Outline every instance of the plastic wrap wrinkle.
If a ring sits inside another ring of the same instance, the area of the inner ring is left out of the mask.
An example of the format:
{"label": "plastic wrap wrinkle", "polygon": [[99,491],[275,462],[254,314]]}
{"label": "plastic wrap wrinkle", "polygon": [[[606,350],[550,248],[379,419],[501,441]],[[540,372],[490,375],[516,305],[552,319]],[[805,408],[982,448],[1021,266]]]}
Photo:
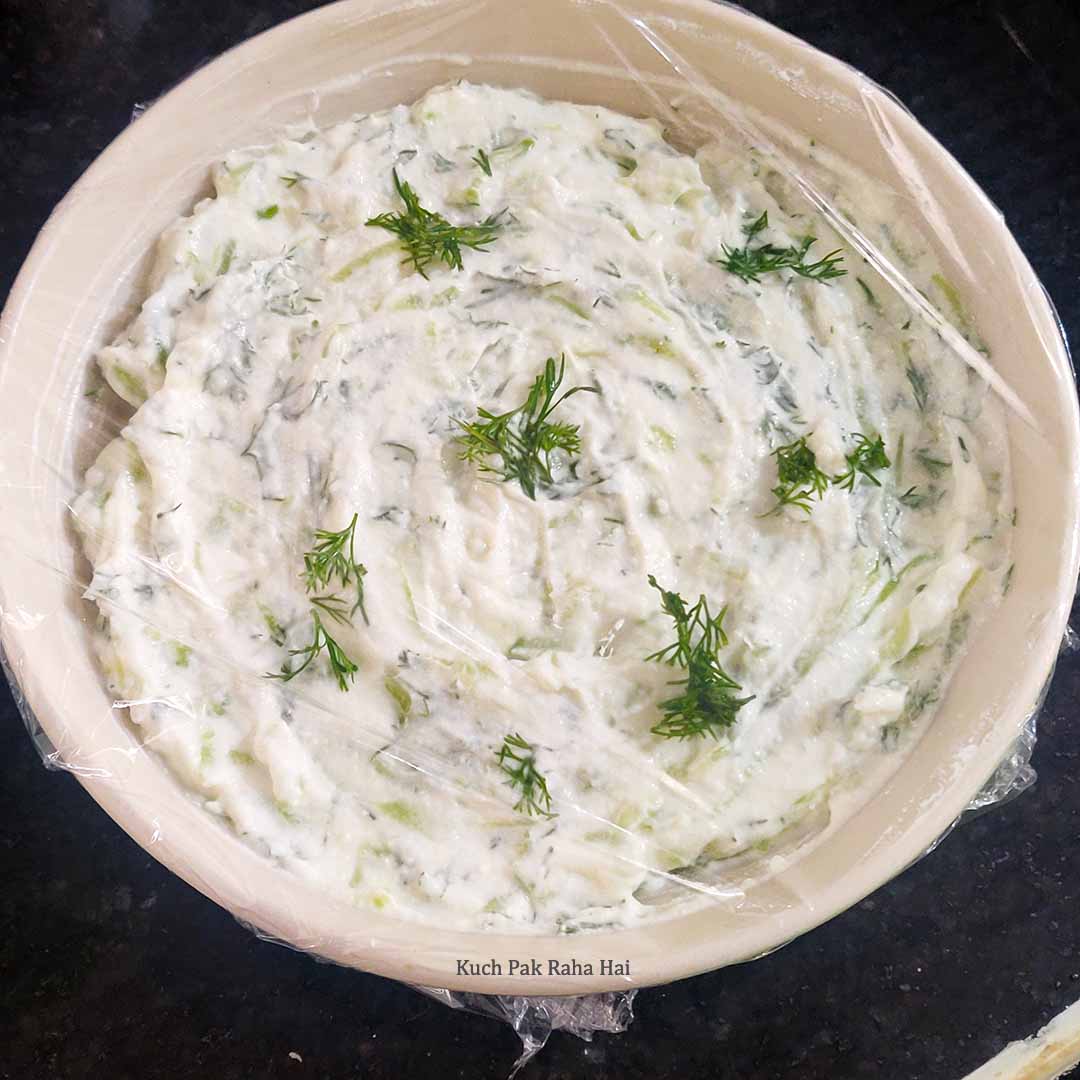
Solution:
{"label": "plastic wrap wrinkle", "polygon": [[63,771],[67,767],[31,710],[25,696],[21,691],[19,682],[4,649],[0,645],[0,667],[8,683],[13,700],[27,730],[29,736],[45,767],[51,770]]}
{"label": "plastic wrap wrinkle", "polygon": [[[353,717],[337,712],[301,692],[295,692],[297,700],[313,709],[329,724],[337,727],[336,735],[360,743],[356,732],[365,737],[364,748],[421,774],[427,779],[462,796],[468,792],[470,804],[473,800],[489,801],[470,787],[470,778],[444,759],[421,757],[415,750],[409,757],[386,749],[385,738],[376,731],[366,735]],[[631,859],[594,842],[592,853],[628,863],[680,888],[717,899],[729,899],[742,896],[741,889],[719,888]],[[225,666],[249,679],[261,681],[267,677],[264,672],[244,671],[222,660],[214,650],[192,639],[180,640],[185,648],[211,665]],[[115,699],[112,704],[113,709],[126,710],[138,705],[161,704],[180,712],[192,715],[186,703],[179,699],[152,697],[131,700]],[[697,810],[708,813],[711,809],[697,796],[665,774],[661,778],[655,765],[638,760],[637,765],[653,770],[670,791],[691,801]],[[607,828],[626,833],[624,826],[594,814],[573,802],[554,798],[553,803],[560,811],[584,816]],[[90,583],[80,583],[72,579],[71,583],[84,598],[111,607],[121,608],[108,597],[95,593]],[[169,627],[155,625],[135,610],[123,608],[124,613],[177,640],[181,639]],[[143,564],[152,571],[175,581],[174,575],[159,562],[148,561]],[[509,812],[510,803],[491,800],[493,809]],[[218,607],[197,594],[191,594],[216,612]],[[75,771],[88,772],[91,767],[82,762]],[[152,746],[151,741],[144,739],[143,746]]]}
{"label": "plastic wrap wrinkle", "polygon": [[[154,563],[149,562],[145,563],[154,571],[171,580],[182,588],[187,588],[169,569],[165,564],[160,562]],[[133,704],[144,704],[154,700],[158,700],[182,711],[182,704],[175,701],[163,699],[145,699],[138,701],[118,701],[113,704],[118,708],[126,708]],[[635,19],[634,23],[639,32],[647,36],[651,43],[660,50],[660,41],[652,30],[641,20]],[[816,204],[825,212],[829,213],[833,218],[837,217],[825,200],[811,188],[807,188],[807,192],[811,199]],[[679,787],[683,793],[692,796],[696,804],[702,809],[707,809],[704,803],[681,786],[676,784],[670,777],[665,776],[664,781],[671,787]],[[430,776],[437,776],[434,763],[428,770],[415,762],[402,760],[402,763],[424,772]],[[460,633],[434,612],[429,611],[418,605],[418,609],[423,611],[431,616],[433,620],[442,622],[446,628],[453,633]],[[748,128],[749,135],[756,142],[767,146],[767,141],[761,133]],[[201,596],[195,597],[220,614],[224,614],[224,609]],[[201,646],[194,642],[188,644],[191,649],[212,658],[214,654],[209,650],[203,650]],[[679,70],[679,65],[665,50],[664,54],[675,70]],[[137,106],[133,112],[133,119],[142,114],[147,106]],[[868,245],[864,245],[869,249],[868,253],[870,257],[877,259],[882,257]],[[93,595],[86,585],[86,597],[101,601],[102,597]],[[425,628],[438,636],[443,636],[438,628],[430,626]],[[502,660],[501,655],[488,651],[489,657]],[[980,794],[978,805],[985,805],[986,796]],[[256,678],[261,677],[261,673],[251,672],[251,677]],[[910,285],[904,291],[905,296],[910,295]],[[463,652],[475,659],[477,658],[468,653],[468,649],[462,648]],[[614,824],[598,818],[597,820],[609,825]],[[379,741],[376,737],[371,745],[377,745]],[[802,182],[802,178],[796,173],[795,178]],[[120,424],[115,424],[116,430],[120,431]],[[470,639],[466,639],[470,644],[474,644]],[[617,48],[612,43],[612,49]],[[326,711],[324,707],[318,706]],[[694,79],[698,78],[695,74]],[[672,875],[663,875],[669,877]]]}
{"label": "plastic wrap wrinkle", "polygon": [[[490,800],[470,787],[471,778],[445,759],[421,755],[415,750],[408,756],[386,749],[386,738],[377,731],[366,732],[354,717],[336,711],[297,690],[294,695],[299,702],[316,711],[325,723],[336,728],[335,734],[418,773],[439,786],[447,788],[461,796],[468,792],[469,801],[491,801],[491,809],[509,812],[511,801]],[[120,610],[158,632],[180,642],[190,653],[212,666],[222,666],[260,684],[267,677],[263,671],[245,671],[222,659],[212,647],[184,636],[168,626],[153,623],[140,613],[95,591],[91,582],[80,581],[45,563],[47,569],[61,574],[84,599]],[[592,852],[639,868],[677,888],[724,900],[742,896],[742,889],[720,888],[632,859],[595,842],[591,848]],[[647,760],[639,758],[634,761],[635,767],[652,773],[670,794],[693,805],[695,810],[706,815],[713,812],[705,801]],[[227,617],[225,609],[190,588],[162,561],[140,558],[138,562],[146,569],[169,580],[217,615]],[[478,644],[447,623],[436,613],[417,604],[417,610],[429,614],[436,626],[426,626],[418,619],[417,624],[460,650],[472,660],[482,659],[445,636],[443,627],[465,638],[467,644]],[[126,710],[139,705],[162,704],[182,714],[194,716],[186,702],[175,698],[150,697],[134,699],[117,699],[112,702],[113,709]],[[556,795],[552,802],[560,811],[583,816],[606,828],[630,835],[626,828]],[[486,662],[503,664],[508,675],[517,676],[515,669],[504,657],[481,646]],[[100,775],[108,775],[82,762],[75,770]],[[66,507],[74,519],[78,515],[69,502]],[[21,552],[26,558],[36,558],[33,552]],[[152,747],[151,741],[144,738],[143,745]]]}
{"label": "plastic wrap wrinkle", "polygon": [[[980,375],[1015,413],[1036,432],[1040,430],[1036,419],[1018,395],[952,325],[907,279],[891,260],[831,203],[765,132],[755,125],[682,56],[641,18],[626,16],[634,27],[682,78],[708,108],[715,111],[718,129],[723,130],[725,123],[732,124],[744,137],[746,145],[763,148],[797,185],[808,200],[843,238],[870,263],[916,315],[934,328],[965,363]],[[922,180],[918,168],[903,151],[900,140],[883,137],[888,126],[874,97],[882,92],[877,85],[860,75],[864,109],[878,123],[881,142],[888,147],[918,204],[930,209],[930,216],[945,221],[935,198]],[[723,101],[730,111],[721,115],[716,100]],[[949,247],[954,253],[958,247],[949,230]]]}
{"label": "plastic wrap wrinkle", "polygon": [[[430,763],[427,767],[414,761],[408,761],[400,758],[401,763],[425,773],[428,776],[442,782],[443,778],[438,771],[440,766],[446,763]],[[186,587],[169,570],[165,565],[161,563],[150,564],[152,569],[173,581],[182,587]],[[692,883],[683,878],[657,871],[665,878],[673,882],[678,883],[687,888],[699,889],[702,887],[696,883]],[[645,27],[639,20],[635,20],[635,24],[642,33],[648,35],[651,42],[658,47],[658,40],[653,32]],[[126,708],[133,704],[145,704],[156,699],[144,699],[140,701],[118,701],[114,703],[114,707],[119,708]],[[190,642],[186,644],[194,651],[197,651],[211,658],[213,654],[207,650],[203,650],[198,644]],[[183,706],[181,702],[161,699],[157,699],[179,711],[183,711]],[[202,597],[196,597],[221,614],[224,614],[223,609]],[[812,199],[822,208],[827,208],[827,203],[813,192]],[[137,106],[133,113],[133,120],[145,110],[145,106],[139,107]],[[978,806],[986,805],[987,799],[986,795],[981,795],[978,801]],[[752,133],[755,140],[759,142],[766,141],[757,133]],[[87,586],[86,596],[100,601],[102,597],[93,597]],[[380,740],[375,736],[372,741],[371,745],[377,747]],[[695,797],[695,802],[703,809],[707,809],[701,801]],[[669,786],[673,786],[674,782],[669,778],[665,776],[664,778]],[[601,823],[609,825],[614,824],[603,819],[596,819]],[[439,616],[433,612],[425,612],[431,615],[434,619],[438,620]],[[250,673],[253,678],[261,677],[261,673]],[[438,635],[439,631],[431,627],[427,628]],[[454,628],[447,625],[448,630],[454,631]],[[676,66],[669,56],[669,62]],[[50,752],[55,755],[55,750]],[[722,895],[730,895],[727,892]],[[326,707],[319,706],[321,709]],[[128,614],[134,614],[132,611]],[[41,737],[44,738],[43,732]],[[990,801],[994,801],[991,797]],[[575,807],[576,810],[580,809]]]}
{"label": "plastic wrap wrinkle", "polygon": [[[1010,411],[1041,437],[1043,429],[1023,399],[886,254],[828,199],[809,175],[668,40],[663,29],[679,29],[675,21],[646,18],[607,2],[594,6],[618,13],[637,38],[662,58],[686,98],[704,106],[710,122],[703,123],[676,110],[657,86],[657,80],[636,70],[626,49],[593,14],[593,29],[605,40],[608,52],[653,102],[655,115],[680,127],[690,122],[706,137],[733,127],[745,144],[760,147],[849,246],[863,256],[916,317],[934,329],[960,358],[993,388]],[[450,1007],[491,1016],[511,1025],[523,1043],[514,1073],[541,1049],[552,1032],[563,1030],[587,1040],[596,1032],[621,1033],[632,1022],[635,988],[568,997],[478,994],[418,985],[417,990]],[[458,803],[476,811],[508,813],[513,797],[492,798],[479,789],[468,767],[411,746],[406,752],[389,751],[384,733],[297,690],[294,696],[325,729],[354,747],[381,755],[448,791]],[[969,279],[975,277],[946,212],[880,101],[889,93],[860,75],[861,104],[914,200],[951,256]],[[1018,796],[1036,780],[1031,764],[1041,698],[1008,753],[956,822]],[[0,661],[26,726],[45,766],[104,779],[109,775],[77,746],[53,746],[20,689],[19,662],[0,649]],[[415,623],[421,630],[471,660],[495,666],[509,682],[536,678],[421,603],[416,604]],[[673,890],[697,893],[717,901],[741,900],[746,895],[739,885],[696,880],[682,871],[646,864],[592,840],[589,853],[634,865]],[[473,17],[478,5],[465,3],[395,36],[392,47],[401,50],[436,44],[437,32]],[[172,638],[208,665],[224,666],[259,686],[267,673],[240,669],[219,655],[212,642],[187,639],[128,607],[123,613]],[[632,766],[674,798],[706,816],[714,812],[707,800],[640,754]],[[192,588],[166,559],[142,559],[143,568],[175,584],[220,619],[230,617],[216,600]],[[61,576],[77,595],[103,606],[121,607],[66,568],[42,562],[37,553],[12,543],[20,555]],[[632,836],[632,831],[553,791],[553,806],[561,813],[588,818],[606,829]],[[162,703],[180,714],[191,713],[191,704],[178,697],[131,698],[112,701],[115,711]],[[71,518],[80,480],[65,475],[35,447],[33,454],[55,473]],[[101,443],[122,431],[124,423],[96,404],[90,407],[98,426],[94,434]],[[811,93],[802,87],[803,69],[773,65],[773,75],[798,93]],[[117,750],[134,755],[153,747],[153,738],[147,738]],[[14,610],[0,612],[4,620],[45,617]],[[1077,636],[1069,628],[1062,648],[1076,650]],[[288,944],[237,918],[264,939]],[[148,110],[140,103],[131,110],[133,123]],[[299,535],[289,543],[299,554],[304,546]],[[150,843],[161,838],[156,826]],[[419,11],[438,4],[414,5]],[[271,520],[255,507],[261,521]],[[770,58],[754,53],[760,63]]]}
{"label": "plastic wrap wrinkle", "polygon": [[589,1042],[597,1032],[617,1034],[625,1031],[633,1021],[633,1004],[637,990],[614,991],[571,997],[537,997],[484,995],[425,987],[414,988],[452,1008],[469,1011],[504,1021],[515,1030],[522,1042],[522,1052],[509,1074],[510,1079],[542,1049],[553,1032],[563,1031]]}

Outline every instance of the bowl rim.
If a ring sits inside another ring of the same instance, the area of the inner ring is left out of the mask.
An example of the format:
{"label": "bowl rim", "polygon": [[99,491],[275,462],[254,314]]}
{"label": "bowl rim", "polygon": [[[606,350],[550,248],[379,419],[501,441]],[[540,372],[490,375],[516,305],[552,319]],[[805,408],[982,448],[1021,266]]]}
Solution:
{"label": "bowl rim", "polygon": [[[885,883],[937,842],[993,771],[990,767],[977,785],[943,792],[922,820],[924,827],[904,834],[890,859],[878,862],[873,873],[828,888],[813,906],[804,903],[778,914],[773,933],[739,949],[722,940],[693,941],[677,955],[652,955],[632,976],[543,977],[530,979],[437,973],[439,986],[489,993],[565,995],[660,984],[753,958],[827,921]],[[237,896],[236,886],[219,868],[187,862],[168,838],[159,837],[152,812],[130,793],[87,770],[72,768],[81,784],[114,821],[170,870],[228,911],[269,931],[269,935],[345,964],[410,982],[424,981],[435,971],[397,949],[411,936],[434,940],[428,930],[444,938],[478,940],[477,935],[427,928],[397,920],[396,947],[387,950],[386,941],[360,933],[341,941],[298,942],[289,913],[275,909],[276,899],[253,913]],[[124,129],[77,180],[47,219],[13,284],[0,319],[0,358],[4,357],[22,310],[29,302],[61,221],[78,205],[81,195],[107,176],[111,159],[138,145],[160,111],[194,93],[271,41],[284,40],[323,21],[329,27],[344,12],[372,13],[388,0],[340,0],[282,22],[236,45],[187,77],[156,101],[137,122]],[[656,0],[664,6],[684,9],[707,20],[730,20],[753,36],[801,56],[810,68],[847,80],[870,81],[855,68],[743,9],[706,0]],[[1061,594],[1037,654],[1029,657],[1027,677],[1029,709],[1034,707],[1058,653],[1055,643],[1065,634],[1073,588],[1080,566],[1079,511],[1074,498],[1070,550],[1064,553]],[[11,687],[48,736],[62,723],[52,706],[45,676],[18,663],[23,651],[10,620],[0,620],[0,651],[7,653],[9,669],[20,672]],[[1062,394],[1071,442],[1066,449],[1072,476],[1080,476],[1080,418],[1065,337],[1048,296],[1042,291],[1027,299],[1058,326],[1061,349],[1046,357],[1070,389]],[[951,154],[887,90],[881,90],[900,122],[908,126],[958,178],[967,195],[990,205],[987,196]],[[1036,280],[1029,263],[1002,220],[1001,239],[1018,265]],[[606,934],[587,935],[593,941],[637,933],[637,927]],[[514,937],[526,952],[538,938]],[[277,879],[287,874],[264,860]],[[478,939],[496,941],[498,936],[481,934]]]}

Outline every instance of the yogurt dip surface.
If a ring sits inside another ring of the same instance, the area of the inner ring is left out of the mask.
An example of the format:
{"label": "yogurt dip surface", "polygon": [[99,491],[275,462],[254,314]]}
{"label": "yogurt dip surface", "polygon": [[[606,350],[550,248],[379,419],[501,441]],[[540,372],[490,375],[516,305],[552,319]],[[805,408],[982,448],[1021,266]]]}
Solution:
{"label": "yogurt dip surface", "polygon": [[[932,717],[972,626],[1008,587],[1013,510],[1003,409],[981,377],[910,311],[755,152],[715,142],[691,157],[669,146],[658,123],[509,90],[458,83],[404,106],[232,154],[213,171],[215,193],[164,232],[141,313],[98,358],[105,380],[135,411],[89,473],[74,511],[94,573],[87,595],[101,610],[96,644],[110,689],[141,735],[209,814],[314,886],[359,905],[449,927],[544,933],[631,925],[701,901],[709,882],[821,825],[833,796],[902,756]],[[715,654],[741,703],[730,722],[682,739],[664,734],[664,703],[682,692],[683,667],[648,659],[674,642],[676,628],[649,576],[691,605],[704,596],[727,637]],[[463,460],[468,426],[521,407],[550,358],[566,396],[549,417],[573,434],[526,489],[494,454]],[[438,256],[418,269],[396,233],[370,221],[406,208],[395,175],[428,211],[459,227],[489,224],[490,240],[460,249],[460,270]],[[916,235],[873,217],[858,222],[979,348],[956,295]],[[803,268],[837,250],[843,275],[819,280],[786,266],[749,276],[732,271],[732,253],[804,251]],[[805,499],[777,505],[785,448],[810,451],[824,484]],[[344,532],[349,575],[311,578],[310,558]],[[878,437],[889,465],[851,473],[851,456]]]}

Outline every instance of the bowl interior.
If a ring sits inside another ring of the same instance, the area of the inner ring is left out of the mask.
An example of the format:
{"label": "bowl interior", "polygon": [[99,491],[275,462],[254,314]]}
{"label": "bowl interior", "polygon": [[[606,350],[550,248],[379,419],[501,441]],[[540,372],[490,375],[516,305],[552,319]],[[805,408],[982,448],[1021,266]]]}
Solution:
{"label": "bowl interior", "polygon": [[[847,67],[741,11],[699,0],[629,0],[618,5],[584,0],[443,0],[403,5],[384,0],[347,0],[287,23],[222,56],[159,101],[99,157],[50,219],[16,283],[0,326],[0,480],[6,493],[0,578],[3,645],[26,699],[63,761],[122,828],[192,885],[265,932],[333,959],[412,982],[489,992],[566,994],[666,981],[765,953],[855,902],[923,853],[957,816],[998,764],[1035,705],[1063,633],[1077,573],[1078,423],[1072,371],[1052,309],[996,210],[952,159],[892,98]],[[976,634],[935,721],[917,746],[854,814],[836,813],[832,825],[784,869],[739,897],[640,929],[585,936],[528,938],[448,932],[405,923],[332,901],[284,873],[212,822],[135,738],[107,695],[87,642],[93,610],[80,598],[89,574],[71,531],[67,506],[96,451],[123,423],[124,410],[86,397],[92,354],[131,314],[156,234],[207,191],[207,167],[229,149],[273,138],[283,125],[312,113],[320,124],[414,99],[431,86],[458,78],[529,88],[543,95],[661,117],[679,144],[692,146],[730,123],[732,101],[752,107],[831,148],[895,190],[898,210],[921,222],[992,351],[992,363],[1031,414],[1010,413],[1009,434],[1018,506],[1013,586],[997,613]],[[457,961],[526,956],[540,959],[542,976],[462,976]],[[592,965],[592,975],[547,975],[548,960]],[[629,962],[630,976],[601,973],[601,961]]]}

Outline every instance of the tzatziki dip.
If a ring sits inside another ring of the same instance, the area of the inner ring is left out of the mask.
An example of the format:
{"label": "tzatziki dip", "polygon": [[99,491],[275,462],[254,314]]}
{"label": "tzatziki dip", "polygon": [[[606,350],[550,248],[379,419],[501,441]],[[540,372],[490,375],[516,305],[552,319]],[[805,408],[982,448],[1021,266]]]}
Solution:
{"label": "tzatziki dip", "polygon": [[[116,704],[209,816],[321,891],[370,910],[449,927],[543,933],[626,926],[709,901],[710,882],[746,874],[827,819],[831,802],[904,756],[932,718],[972,627],[1009,586],[1012,506],[1004,410],[986,382],[802,201],[796,189],[757,152],[715,141],[690,156],[669,145],[658,122],[465,82],[433,90],[417,102],[231,154],[213,169],[214,194],[164,231],[139,315],[97,358],[104,379],[134,412],[88,473],[74,512],[94,574],[86,596],[99,607],[96,649]],[[985,347],[919,234],[866,215],[857,224],[978,350]],[[840,194],[861,214],[858,177]]]}

